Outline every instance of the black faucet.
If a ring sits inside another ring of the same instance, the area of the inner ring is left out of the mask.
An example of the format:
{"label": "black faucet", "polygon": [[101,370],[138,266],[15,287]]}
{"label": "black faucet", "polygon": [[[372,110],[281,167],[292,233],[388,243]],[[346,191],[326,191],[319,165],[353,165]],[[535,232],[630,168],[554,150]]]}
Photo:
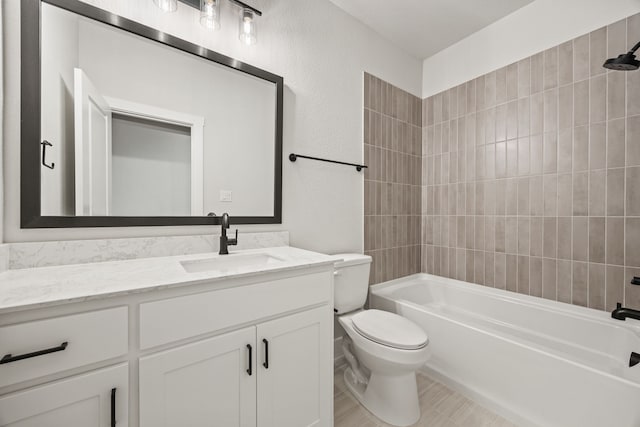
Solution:
{"label": "black faucet", "polygon": [[236,228],[235,238],[227,238],[227,230],[230,226],[230,221],[228,213],[224,213],[221,218],[221,228],[220,245],[219,255],[229,255],[228,248],[229,245],[233,246],[238,244],[238,231]]}
{"label": "black faucet", "polygon": [[640,320],[640,311],[627,308],[623,308],[621,303],[617,303],[617,308],[612,311],[611,316],[615,319],[624,321],[627,317],[635,319]]}

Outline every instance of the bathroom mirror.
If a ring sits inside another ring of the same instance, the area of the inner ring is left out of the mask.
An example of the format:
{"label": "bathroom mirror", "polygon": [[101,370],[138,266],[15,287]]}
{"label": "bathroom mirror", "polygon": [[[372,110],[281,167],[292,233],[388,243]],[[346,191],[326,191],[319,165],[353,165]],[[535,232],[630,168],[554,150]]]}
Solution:
{"label": "bathroom mirror", "polygon": [[236,224],[281,223],[282,115],[283,78],[76,0],[23,0],[22,5],[22,111],[21,216],[22,228],[218,224],[221,213],[228,212]]}

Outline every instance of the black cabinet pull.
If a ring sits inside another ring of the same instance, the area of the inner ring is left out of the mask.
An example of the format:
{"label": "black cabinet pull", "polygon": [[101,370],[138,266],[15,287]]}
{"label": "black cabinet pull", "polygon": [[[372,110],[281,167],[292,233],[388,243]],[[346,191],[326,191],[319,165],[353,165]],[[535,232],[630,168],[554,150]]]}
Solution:
{"label": "black cabinet pull", "polygon": [[263,364],[264,368],[267,369],[269,368],[269,343],[267,339],[264,339],[262,340],[265,346],[265,361]]}
{"label": "black cabinet pull", "polygon": [[110,421],[111,419],[110,426],[112,427],[116,427],[116,388],[112,388],[111,393],[111,414]]}
{"label": "black cabinet pull", "polygon": [[62,344],[56,347],[51,348],[34,352],[21,355],[13,356],[10,353],[3,356],[3,357],[0,361],[0,365],[18,361],[21,360],[40,356],[56,352],[63,351],[67,348],[69,342],[63,342]]}
{"label": "black cabinet pull", "polygon": [[249,344],[247,344],[248,354],[248,368],[246,371],[250,377],[252,374],[252,346]]}

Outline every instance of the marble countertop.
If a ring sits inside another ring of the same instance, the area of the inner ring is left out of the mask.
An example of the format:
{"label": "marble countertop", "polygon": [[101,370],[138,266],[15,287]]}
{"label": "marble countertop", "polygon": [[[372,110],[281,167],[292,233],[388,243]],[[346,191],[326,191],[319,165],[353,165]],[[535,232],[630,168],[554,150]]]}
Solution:
{"label": "marble countertop", "polygon": [[331,265],[341,258],[285,246],[280,247],[239,251],[233,251],[227,257],[265,253],[278,259],[276,262],[255,266],[235,266],[224,271],[214,270],[188,273],[180,262],[204,260],[221,257],[217,254],[209,253],[105,262],[10,270],[0,274],[0,314],[16,311],[74,302],[104,298],[181,286],[213,282],[318,266]]}

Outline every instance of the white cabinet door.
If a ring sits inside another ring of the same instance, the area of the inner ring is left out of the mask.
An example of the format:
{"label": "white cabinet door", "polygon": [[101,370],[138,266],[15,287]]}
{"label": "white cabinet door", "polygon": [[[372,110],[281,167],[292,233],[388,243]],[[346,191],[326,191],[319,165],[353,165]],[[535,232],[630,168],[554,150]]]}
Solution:
{"label": "white cabinet door", "polygon": [[332,317],[328,307],[322,307],[257,325],[257,333],[259,353],[258,364],[258,427],[279,427],[332,426],[333,419],[332,408],[332,355],[330,331]]}
{"label": "white cabinet door", "polygon": [[117,427],[126,427],[128,423],[128,368],[125,363],[114,367],[103,369],[0,397],[0,427],[68,427],[72,426],[93,427],[112,427],[114,422]]}
{"label": "white cabinet door", "polygon": [[140,427],[256,427],[256,385],[255,326],[244,329],[145,357],[140,359]]}

